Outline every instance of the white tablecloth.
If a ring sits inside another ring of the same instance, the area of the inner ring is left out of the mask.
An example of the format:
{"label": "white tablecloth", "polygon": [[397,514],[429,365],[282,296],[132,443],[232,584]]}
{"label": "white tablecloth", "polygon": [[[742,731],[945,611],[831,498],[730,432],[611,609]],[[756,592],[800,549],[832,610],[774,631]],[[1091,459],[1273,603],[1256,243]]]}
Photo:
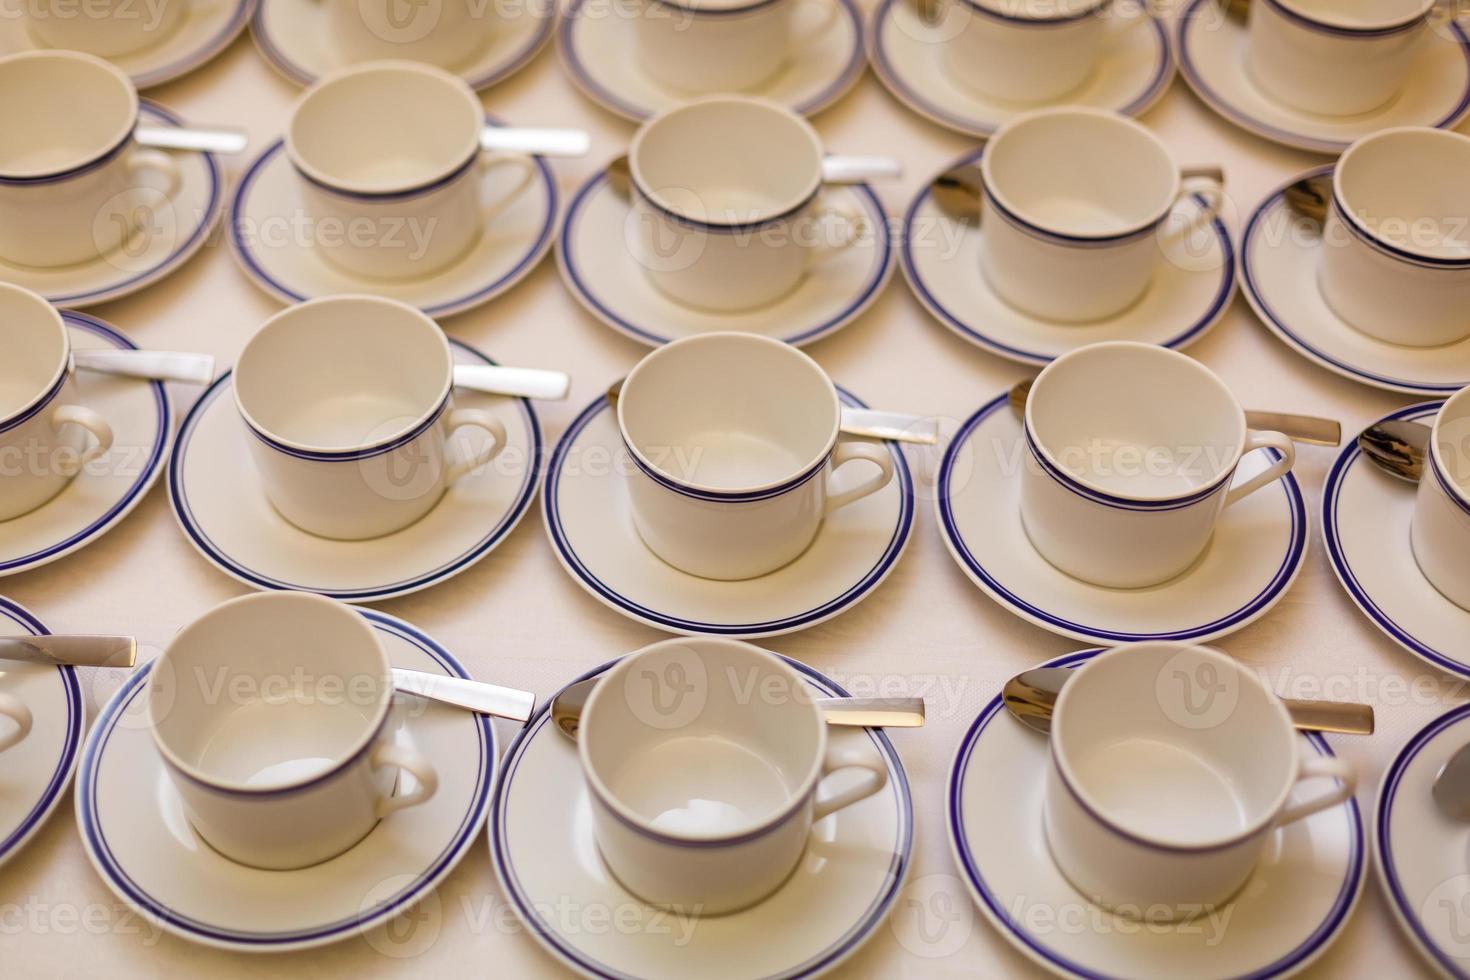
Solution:
{"label": "white tablecloth", "polygon": [[[913,874],[919,893],[948,892],[962,915],[947,926],[966,935],[929,946],[913,940],[919,907],[900,901],[894,919],[840,972],[852,976],[990,977],[1038,972],[974,911],[953,868],[941,810],[946,772],[962,731],[1008,675],[1080,645],[1025,624],[976,591],[947,554],[921,477],[922,501],[911,546],[892,577],[859,607],[818,628],[766,643],[848,682],[900,682],[929,689],[929,726],[892,735],[912,779],[918,822]],[[263,959],[205,949],[155,932],[126,913],[83,855],[70,795],[28,849],[0,873],[0,974],[7,977],[290,976],[550,976],[563,971],[522,928],[499,889],[483,840],[441,887],[439,937],[413,960],[401,963],[360,938],[317,951]],[[588,667],[662,637],[602,606],[564,575],[548,544],[538,506],[497,552],[451,582],[381,607],[424,628],[456,653],[477,677],[548,693]],[[1298,468],[1314,526],[1306,568],[1288,596],[1268,617],[1219,644],[1235,656],[1270,670],[1281,694],[1313,696],[1316,681],[1333,680],[1332,696],[1376,700],[1380,731],[1370,739],[1334,738],[1334,748],[1362,768],[1359,803],[1370,809],[1381,770],[1411,732],[1462,698],[1459,683],[1424,666],[1372,628],[1341,591],[1325,559],[1317,527],[1321,484],[1335,453],[1306,447]],[[181,625],[245,589],[194,553],[172,518],[164,492],[157,487],[135,513],[93,546],[47,567],[0,581],[0,593],[27,605],[55,631],[131,633],[155,653]],[[959,420],[1030,371],[971,347],[929,319],[898,275],[874,308],[857,322],[808,350],[839,382],[873,404]],[[569,298],[549,257],[523,284],[484,308],[446,322],[446,330],[505,363],[562,368],[575,378],[571,400],[538,408],[553,441],[582,407],[633,366],[645,350],[595,321]],[[243,278],[220,234],[176,275],[136,296],[92,310],[149,348],[209,350],[228,367],[257,324],[280,307]],[[1274,339],[1238,297],[1224,321],[1189,352],[1223,375],[1245,404],[1337,417],[1349,433],[1411,399],[1363,387],[1317,368]],[[849,96],[814,121],[832,150],[897,155],[906,177],[879,190],[891,213],[898,215],[925,180],[975,142],[938,129],[898,105],[869,73]],[[1266,191],[1322,158],[1276,147],[1239,130],[1207,111],[1179,81],[1143,119],[1161,134],[1182,164],[1222,163],[1228,172],[1232,230]],[[244,37],[219,58],[191,76],[147,94],[193,121],[246,125],[255,152],[279,135],[296,88],[276,76]],[[515,78],[484,93],[486,108],[514,123],[586,127],[595,137],[588,159],[554,162],[561,185],[569,190],[625,147],[634,127],[587,102],[569,83],[550,48]],[[1313,969],[1322,976],[1402,977],[1424,972],[1370,881],[1347,933]],[[93,717],[118,679],[83,677]],[[1423,678],[1409,696],[1383,696],[1383,679]],[[196,392],[183,387],[175,392],[181,416]],[[228,164],[236,178],[246,160]]]}

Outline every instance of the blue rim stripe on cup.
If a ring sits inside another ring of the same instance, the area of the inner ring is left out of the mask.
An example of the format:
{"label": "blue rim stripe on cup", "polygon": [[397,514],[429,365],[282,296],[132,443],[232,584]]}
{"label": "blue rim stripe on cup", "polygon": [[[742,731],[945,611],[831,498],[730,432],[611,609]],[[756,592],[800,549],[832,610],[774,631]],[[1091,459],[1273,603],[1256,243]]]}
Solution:
{"label": "blue rim stripe on cup", "polygon": [[63,370],[58,378],[52,385],[41,397],[19,413],[4,420],[0,420],[0,435],[20,426],[34,418],[40,413],[59,395],[72,373],[72,369],[69,364]]}
{"label": "blue rim stripe on cup", "polygon": [[1005,206],[987,186],[982,187],[983,198],[991,205],[998,217],[1018,230],[1031,237],[1069,248],[1108,248],[1144,239],[1153,234],[1159,225],[1168,217],[1168,213],[1142,227],[1118,233],[1093,236],[1081,236],[1052,231],[1029,222]]}
{"label": "blue rim stripe on cup", "polygon": [[[506,794],[511,790],[525,752],[550,720],[550,707],[554,697],[543,702],[508,748],[503,763],[503,773],[495,792],[488,821],[492,857],[499,878],[523,922],[552,953],[580,971],[603,980],[631,980],[628,975],[583,954],[549,926],[520,881],[509,858],[510,847],[506,839]],[[914,826],[912,797],[905,767],[884,730],[869,728],[867,733],[886,761],[897,803],[900,838],[889,867],[888,886],[877,896],[856,924],[825,950],[779,974],[780,980],[800,980],[822,974],[851,955],[882,924],[905,883],[911,862]],[[849,697],[848,692],[818,671],[791,658],[782,658],[828,697]],[[619,661],[612,660],[576,678],[567,687],[603,674]]]}
{"label": "blue rim stripe on cup", "polygon": [[67,181],[95,171],[115,160],[132,146],[138,121],[135,117],[133,124],[121,139],[88,160],[61,171],[25,177],[4,176],[0,174],[0,185],[19,187],[43,186]]}
{"label": "blue rim stripe on cup", "polygon": [[248,419],[244,419],[247,430],[259,441],[273,450],[297,459],[316,462],[346,462],[361,461],[383,455],[404,447],[431,430],[442,418],[452,399],[452,385],[451,391],[431,414],[407,432],[384,442],[360,449],[338,450],[331,451],[298,449],[280,442],[251,423]]}
{"label": "blue rim stripe on cup", "polygon": [[[967,731],[950,770],[946,790],[946,812],[950,845],[973,896],[996,925],[1050,967],[1090,980],[1115,980],[1111,975],[1101,973],[1050,949],[1018,920],[988,884],[974,856],[965,827],[963,790],[973,753],[990,722],[1005,713],[1002,698],[998,695],[985,707]],[[1350,818],[1351,850],[1347,874],[1333,904],[1319,926],[1296,947],[1271,964],[1258,968],[1236,980],[1264,980],[1289,974],[1316,957],[1331,939],[1341,930],[1353,908],[1366,873],[1364,826],[1356,798],[1346,801]],[[1045,666],[1074,668],[1100,653],[1096,650],[1085,650],[1049,661]],[[1303,735],[1320,755],[1334,757],[1326,739],[1316,732]]]}
{"label": "blue rim stripe on cup", "polygon": [[1435,477],[1438,484],[1450,501],[1469,517],[1470,515],[1470,503],[1465,498],[1465,491],[1457,487],[1445,472],[1439,461],[1438,454],[1431,451],[1426,454],[1429,467]]}
{"label": "blue rim stripe on cup", "polygon": [[[61,681],[67,709],[67,720],[60,758],[46,786],[37,802],[9,835],[0,840],[0,864],[6,860],[35,833],[50,814],[69,784],[71,772],[81,746],[81,736],[85,721],[85,711],[74,667],[66,666],[56,668]],[[51,632],[28,610],[9,599],[0,596],[0,615],[19,625],[28,635],[46,635]]]}
{"label": "blue rim stripe on cup", "polygon": [[804,472],[772,488],[753,491],[710,491],[700,490],[671,478],[645,462],[623,439],[623,446],[629,450],[628,455],[639,470],[660,486],[679,495],[698,500],[717,503],[745,503],[763,501],[784,495],[804,485],[823,472],[832,457],[830,451]]}
{"label": "blue rim stripe on cup", "polygon": [[1046,458],[1037,443],[1028,425],[1024,425],[1023,430],[1029,454],[1052,479],[1069,491],[1094,503],[1114,509],[1147,512],[1160,512],[1178,510],[1193,506],[1215,495],[1225,488],[1235,473],[1234,468],[1220,477],[1211,485],[1182,496],[1147,500],[1138,500],[1110,495],[1088,487]]}
{"label": "blue rim stripe on cup", "polygon": [[1275,12],[1299,27],[1317,33],[1352,39],[1375,39],[1388,37],[1413,30],[1426,23],[1433,8],[1397,24],[1380,27],[1348,27],[1329,24],[1312,18],[1290,9],[1278,0],[1260,0]]}
{"label": "blue rim stripe on cup", "polygon": [[783,0],[748,0],[744,4],[716,7],[702,6],[680,0],[649,0],[653,5],[673,8],[691,16],[715,18],[749,14],[764,9],[782,1]]}
{"label": "blue rim stripe on cup", "polygon": [[299,168],[292,162],[292,170],[305,181],[327,194],[342,199],[375,203],[390,203],[410,200],[426,196],[451,185],[470,172],[480,158],[482,151],[478,149],[464,161],[443,176],[431,179],[419,185],[399,190],[375,192],[353,191],[341,188],[314,177]]}
{"label": "blue rim stripe on cup", "polygon": [[[106,883],[130,904],[154,921],[207,942],[219,942],[250,950],[290,947],[348,937],[393,917],[432,890],[459,861],[478,836],[488,810],[497,768],[498,749],[493,722],[487,717],[477,716],[479,767],[471,805],[451,840],[429,867],[385,901],[372,903],[358,914],[328,925],[297,931],[262,932],[231,930],[187,916],[152,896],[126,872],[110,848],[100,822],[99,762],[125,711],[142,692],[152,663],[141,666],[105,706],[85,745],[76,787],[78,822],[87,849],[100,866]],[[470,675],[450,652],[426,634],[402,620],[375,611],[359,610],[376,628],[407,641],[442,666],[448,675],[470,680]]]}
{"label": "blue rim stripe on cup", "polygon": [[1009,13],[987,6],[979,0],[961,0],[966,6],[985,17],[1019,27],[1048,28],[1056,28],[1070,25],[1089,17],[1102,15],[1105,9],[1113,5],[1113,0],[1095,0],[1083,9],[1071,13],[1046,16],[1029,16]]}
{"label": "blue rim stripe on cup", "polygon": [[822,182],[803,200],[777,214],[746,222],[711,222],[684,215],[665,206],[653,198],[634,176],[630,183],[636,196],[652,209],[673,223],[707,233],[728,235],[747,234],[790,220],[814,202],[828,184]]}
{"label": "blue rim stripe on cup", "polygon": [[1391,823],[1399,789],[1410,765],[1419,754],[1443,732],[1470,715],[1470,703],[1453,708],[1430,722],[1410,739],[1395,757],[1384,774],[1375,821],[1374,834],[1379,861],[1379,870],[1393,907],[1420,947],[1450,976],[1466,977],[1463,960],[1458,960],[1436,943],[1424,927],[1420,910],[1410,902],[1403,888],[1392,846]]}
{"label": "blue rim stripe on cup", "polygon": [[1330,202],[1332,210],[1353,237],[1369,247],[1398,261],[1429,269],[1460,270],[1470,269],[1470,257],[1455,258],[1430,256],[1411,251],[1383,239],[1361,223],[1357,217],[1345,207],[1334,186]]}

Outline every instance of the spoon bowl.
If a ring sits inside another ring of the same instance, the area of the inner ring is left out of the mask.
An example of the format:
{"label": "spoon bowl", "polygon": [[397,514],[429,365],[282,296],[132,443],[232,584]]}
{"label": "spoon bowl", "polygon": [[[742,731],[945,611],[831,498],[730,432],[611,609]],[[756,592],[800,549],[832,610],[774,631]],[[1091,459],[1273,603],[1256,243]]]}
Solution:
{"label": "spoon bowl", "polygon": [[1432,429],[1421,423],[1402,420],[1384,420],[1368,427],[1359,436],[1357,441],[1360,451],[1381,470],[1398,479],[1417,484],[1423,475]]}

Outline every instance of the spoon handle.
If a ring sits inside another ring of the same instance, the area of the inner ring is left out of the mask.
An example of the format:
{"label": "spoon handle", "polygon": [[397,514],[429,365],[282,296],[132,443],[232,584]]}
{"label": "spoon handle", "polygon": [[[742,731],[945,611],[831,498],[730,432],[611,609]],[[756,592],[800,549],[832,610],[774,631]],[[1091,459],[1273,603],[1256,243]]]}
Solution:
{"label": "spoon handle", "polygon": [[923,727],[925,720],[925,704],[922,698],[839,698],[815,700],[815,704],[822,712],[827,724],[834,726],[912,728]]}
{"label": "spoon handle", "polygon": [[140,145],[161,149],[184,150],[228,154],[237,154],[244,151],[248,144],[248,134],[242,130],[231,128],[205,128],[158,126],[138,126],[133,134],[135,139]]}
{"label": "spoon handle", "polygon": [[486,126],[481,133],[481,146],[484,150],[522,153],[555,157],[584,157],[590,149],[590,135],[585,131],[573,129]]}
{"label": "spoon handle", "polygon": [[562,400],[567,397],[571,378],[563,372],[535,369],[480,365],[457,365],[454,370],[454,383],[456,387],[491,394],[549,400]]}
{"label": "spoon handle", "polygon": [[826,183],[843,184],[859,183],[872,179],[896,179],[902,176],[902,167],[901,162],[893,158],[879,156],[828,156],[823,159],[823,178]]}
{"label": "spoon handle", "polygon": [[1324,418],[1265,411],[1246,411],[1248,427],[1261,431],[1279,431],[1297,443],[1335,447],[1341,444],[1341,425],[1338,421]]}
{"label": "spoon handle", "polygon": [[845,434],[892,441],[931,445],[937,444],[938,436],[934,421],[906,414],[872,410],[844,408],[841,417],[841,429]]}
{"label": "spoon handle", "polygon": [[154,381],[175,381],[198,384],[208,384],[214,379],[215,363],[213,356],[204,354],[158,351],[90,349],[73,351],[74,363],[77,369]]}
{"label": "spoon handle", "polygon": [[535,711],[536,696],[532,693],[459,678],[395,668],[392,673],[396,691],[478,713],[520,722],[526,722]]}
{"label": "spoon handle", "polygon": [[136,640],[129,636],[87,635],[43,635],[0,638],[0,661],[53,666],[113,667],[131,668],[136,662]]}
{"label": "spoon handle", "polygon": [[1297,730],[1356,735],[1372,735],[1375,729],[1374,709],[1369,705],[1355,703],[1282,699]]}

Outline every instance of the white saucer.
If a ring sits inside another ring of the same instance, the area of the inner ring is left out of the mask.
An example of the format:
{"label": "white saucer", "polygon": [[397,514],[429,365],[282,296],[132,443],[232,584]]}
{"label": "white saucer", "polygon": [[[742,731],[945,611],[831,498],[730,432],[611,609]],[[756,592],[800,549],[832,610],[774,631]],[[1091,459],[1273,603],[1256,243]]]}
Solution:
{"label": "white saucer", "polygon": [[[832,969],[859,948],[883,922],[899,894],[909,868],[913,837],[913,808],[905,770],[888,737],[877,729],[831,729],[833,744],[864,745],[887,763],[890,778],[884,791],[815,825],[813,842],[796,873],[771,898],[743,912],[705,919],[682,918],[655,910],[622,889],[605,869],[591,835],[591,812],[574,744],[558,731],[543,706],[508,750],[490,818],[491,851],[502,886],[533,936],[569,968],[589,977],[656,980],[812,977]],[[846,692],[813,668],[787,660],[807,676],[816,696],[846,696]],[[596,912],[619,927],[599,930],[577,912]],[[596,676],[612,666],[611,662],[583,676]]]}
{"label": "white saucer", "polygon": [[[228,372],[205,392],[182,423],[176,450],[169,462],[169,493],[175,516],[193,545],[218,569],[255,588],[314,592],[352,603],[375,602],[415,592],[451,578],[478,562],[505,539],[525,514],[535,493],[543,436],[533,407],[525,400],[462,392],[455,394],[458,407],[491,410],[506,424],[510,445],[497,459],[456,484],[427,516],[400,532],[368,541],[334,541],[310,535],[281,518],[266,498],[248,451],[249,436],[235,406]],[[495,363],[463,343],[450,340],[458,363]]]}
{"label": "white saucer", "polygon": [[[1216,914],[1173,927],[1119,919],[1082,898],[1054,865],[1044,836],[1042,816],[1048,741],[1010,716],[997,696],[985,708],[964,737],[948,779],[946,812],[952,851],[974,899],[995,928],[1020,951],[1055,974],[1072,977],[1147,977],[1276,978],[1295,973],[1316,959],[1339,935],[1360,897],[1366,874],[1366,844],[1361,816],[1355,800],[1324,811],[1273,835],[1260,865],[1239,895]],[[1099,652],[1091,649],[1052,660],[1046,666],[1078,666]],[[1320,734],[1302,736],[1318,755],[1333,754]],[[1309,795],[1319,790],[1309,787],[1296,793]]]}
{"label": "white saucer", "polygon": [[[904,454],[891,443],[897,478],[882,490],[829,516],[811,547],[792,564],[760,578],[732,583],[693,577],[666,564],[645,547],[631,521],[625,471],[630,464],[614,417],[601,396],[574,420],[551,456],[543,494],[543,515],[551,542],[564,567],[581,586],[605,604],[632,619],[677,634],[753,638],[793,632],[824,622],[863,600],[885,580],[900,558],[912,533],[914,505],[912,478]],[[854,397],[838,389],[845,405],[866,407]]]}
{"label": "white saucer", "polygon": [[[333,47],[325,4],[314,0],[262,0],[251,22],[251,34],[261,54],[283,77],[302,85],[309,85],[318,78],[350,63]],[[456,73],[477,90],[483,90],[513,75],[531,61],[550,38],[555,18],[554,4],[546,0],[530,0],[526,3],[508,4],[503,8],[508,21],[493,33],[485,49],[475,58],[457,69]]]}
{"label": "white saucer", "polygon": [[[1093,75],[1082,86],[1052,103],[1024,104],[988,99],[957,84],[943,68],[939,48],[954,32],[945,21],[930,26],[915,11],[910,0],[883,0],[874,14],[869,33],[869,57],[878,79],[899,102],[936,124],[960,133],[984,138],[1017,115],[1052,104],[1082,105],[1111,110],[1133,117],[1144,112],[1167,91],[1175,71],[1166,28],[1161,20],[1150,17],[1146,30],[1141,22],[1119,33],[1111,41]],[[949,4],[945,17],[965,17],[966,13]]]}
{"label": "white saucer", "polygon": [[[641,72],[632,54],[634,20],[602,0],[571,0],[557,32],[557,48],[572,81],[589,99],[616,115],[638,122],[688,100],[688,95],[666,89]],[[822,36],[801,46],[801,58],[759,89],[746,93],[782,104],[803,115],[813,115],[835,103],[855,85],[865,68],[863,20],[853,0],[838,0],[844,12]]]}
{"label": "white saucer", "polygon": [[[1355,440],[1344,449],[1328,475],[1323,488],[1322,532],[1332,568],[1351,599],[1380,630],[1413,654],[1438,668],[1470,678],[1470,612],[1449,601],[1424,577],[1413,554],[1409,539],[1417,495],[1413,486],[1383,472],[1362,455]],[[1390,414],[1387,418],[1417,420],[1431,425],[1443,402],[1413,405]]]}
{"label": "white saucer", "polygon": [[1285,189],[1302,178],[1332,173],[1332,167],[1322,167],[1299,175],[1269,194],[1250,216],[1241,239],[1239,273],[1242,291],[1259,318],[1275,335],[1303,356],[1338,374],[1378,388],[1420,395],[1451,395],[1470,382],[1470,338],[1455,344],[1431,348],[1406,347],[1379,340],[1355,330],[1330,308],[1317,285],[1323,244],[1317,225],[1295,217],[1283,198]]}
{"label": "white saucer", "polygon": [[[1043,364],[1080,346],[1110,340],[1133,340],[1180,349],[1201,338],[1226,313],[1235,289],[1235,255],[1228,231],[1218,219],[1188,235],[1170,238],[1148,292],[1128,310],[1111,318],[1087,324],[1066,324],[1043,320],[1017,310],[995,294],[981,270],[979,252],[983,233],[978,221],[958,221],[946,214],[934,201],[928,183],[907,211],[902,240],[902,269],[915,295],[935,319],[964,339],[999,356],[1022,363]],[[954,161],[945,170],[979,161],[983,149]]]}
{"label": "white saucer", "polygon": [[[1048,563],[1032,546],[1019,518],[1020,469],[1025,463],[1022,425],[1003,394],[984,406],[961,427],[945,453],[936,484],[936,511],[949,551],[976,585],[1015,615],[1060,635],[1109,645],[1148,640],[1208,640],[1235,632],[1262,616],[1284,597],[1300,570],[1306,552],[1308,527],[1302,493],[1292,474],[1226,510],[1203,557],[1185,573],[1162,585],[1136,590],[1109,589],[1072,578]],[[1269,465],[1263,453],[1252,453],[1239,465],[1238,480],[1243,482]]]}
{"label": "white saucer", "polygon": [[859,318],[878,298],[892,275],[895,259],[888,220],[880,201],[870,186],[834,187],[827,191],[835,202],[858,207],[867,217],[872,234],[818,266],[795,290],[771,304],[751,311],[720,314],[681,305],[654,287],[625,243],[631,204],[610,188],[604,170],[585,183],[569,204],[556,251],[559,269],[573,297],[600,321],[638,342],[654,347],[690,335],[718,331],[739,331],[764,335],[802,346],[829,335]]}
{"label": "white saucer", "polygon": [[[212,154],[177,152],[182,178],[180,192],[170,201],[154,191],[146,194],[136,210],[148,216],[143,226],[120,248],[93,261],[57,269],[12,265],[0,259],[0,279],[35,291],[56,305],[75,308],[92,306],[131,294],[171,274],[200,249],[225,209],[224,183],[218,159]],[[182,119],[145,99],[140,108],[140,118],[150,125],[183,126]]]}
{"label": "white saucer", "polygon": [[1373,825],[1373,837],[1379,881],[1398,922],[1425,959],[1444,977],[1470,977],[1470,943],[1467,939],[1467,912],[1470,908],[1470,870],[1466,864],[1467,845],[1470,841],[1470,826],[1443,816],[1433,801],[1430,788],[1447,759],[1470,741],[1470,705],[1460,705],[1440,716],[1413,736],[1390,764],[1381,781]]}
{"label": "white saucer", "polygon": [[[67,791],[76,768],[86,724],[85,708],[75,670],[70,667],[8,666],[0,682],[0,689],[19,698],[33,714],[33,727],[26,739],[0,757],[0,867],[16,855],[43,825]],[[42,635],[50,632],[28,610],[13,601],[0,597],[0,636]]]}
{"label": "white saucer", "polygon": [[[81,402],[102,414],[114,431],[115,445],[108,455],[88,466],[55,497],[40,508],[0,524],[0,578],[39,567],[82,548],[114,527],[140,502],[162,473],[173,437],[173,409],[164,384],[83,371],[77,371],[73,382]],[[115,348],[132,349],[137,345],[107,324],[88,315],[68,311],[63,313],[75,349]]]}
{"label": "white saucer", "polygon": [[402,281],[358,278],[327,262],[313,247],[310,234],[272,233],[270,228],[289,229],[300,208],[296,175],[284,151],[284,141],[277,141],[254,161],[241,180],[231,207],[229,227],[232,250],[247,276],[262,289],[286,303],[345,293],[366,293],[396,299],[418,307],[430,316],[445,317],[463,312],[499,296],[530,274],[552,245],[558,207],[555,179],[546,161],[538,159],[541,179],[489,222],[478,243],[455,264],[427,278]]}
{"label": "white saucer", "polygon": [[[196,836],[154,745],[146,717],[148,664],[138,669],[108,703],[88,737],[77,780],[76,816],[89,859],[107,885],[150,923],[192,942],[238,951],[277,952],[321,946],[355,936],[402,913],[431,892],[465,855],[481,833],[497,769],[498,748],[491,719],[460,710],[419,701],[404,704],[405,723],[396,736],[399,743],[415,747],[432,758],[440,780],[437,791],[427,803],[401,812],[380,823],[364,841],[336,859],[302,870],[283,872],[247,868],[221,856]],[[470,675],[448,651],[411,625],[374,611],[363,611],[378,630],[393,666],[462,678]]]}
{"label": "white saucer", "polygon": [[1450,129],[1470,113],[1470,40],[1459,25],[1449,23],[1454,40],[1436,30],[1427,33],[1410,76],[1398,97],[1380,109],[1349,117],[1327,117],[1310,114],[1285,106],[1261,92],[1247,74],[1244,53],[1247,37],[1246,24],[1222,13],[1218,0],[1190,0],[1179,15],[1175,48],[1182,76],[1194,92],[1212,110],[1243,129],[1279,144],[1336,156],[1357,139],[1386,128],[1401,126],[1430,126]]}
{"label": "white saucer", "polygon": [[[130,77],[138,89],[146,89],[170,81],[198,68],[226,49],[241,32],[254,13],[258,0],[191,0],[185,19],[174,32],[161,42],[139,51],[108,59]],[[50,49],[32,36],[23,19],[8,15],[0,18],[0,55]],[[140,0],[137,9],[146,9]]]}

